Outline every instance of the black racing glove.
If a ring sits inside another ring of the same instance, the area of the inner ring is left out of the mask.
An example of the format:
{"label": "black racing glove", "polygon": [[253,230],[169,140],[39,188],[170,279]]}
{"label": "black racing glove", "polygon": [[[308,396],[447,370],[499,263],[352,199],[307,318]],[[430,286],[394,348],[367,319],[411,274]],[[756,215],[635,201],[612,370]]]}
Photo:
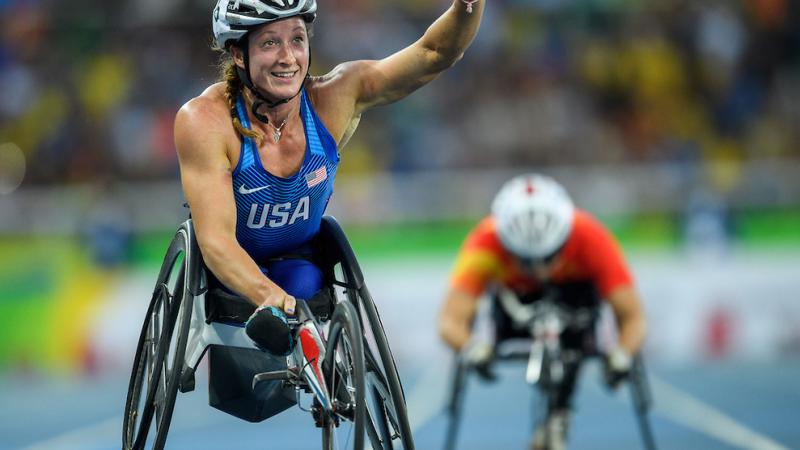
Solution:
{"label": "black racing glove", "polygon": [[315,318],[319,321],[326,321],[331,318],[334,307],[335,300],[330,289],[325,287],[318,291],[309,299],[306,302]]}
{"label": "black racing glove", "polygon": [[294,340],[284,312],[276,307],[272,306],[261,306],[250,316],[245,325],[245,329],[246,333],[259,348],[275,355],[282,356],[287,356],[293,351],[294,345]]}
{"label": "black racing glove", "polygon": [[604,363],[604,379],[606,384],[610,389],[615,390],[630,374],[632,363],[632,357],[628,352],[621,348],[617,347],[606,355]]}
{"label": "black racing glove", "polygon": [[491,344],[487,342],[475,341],[471,341],[461,350],[461,356],[466,364],[473,369],[483,381],[493,382],[497,380],[497,376],[494,371],[492,365],[494,357],[494,351]]}

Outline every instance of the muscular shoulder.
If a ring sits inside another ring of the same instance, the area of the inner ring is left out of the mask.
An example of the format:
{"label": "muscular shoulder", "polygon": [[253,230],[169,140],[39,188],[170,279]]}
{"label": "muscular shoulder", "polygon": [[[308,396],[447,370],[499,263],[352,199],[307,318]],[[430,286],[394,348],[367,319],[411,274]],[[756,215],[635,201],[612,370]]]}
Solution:
{"label": "muscular shoulder", "polygon": [[224,95],[223,86],[219,83],[209,87],[200,95],[190,100],[183,105],[177,113],[175,121],[176,131],[185,129],[191,132],[199,130],[204,130],[212,132],[228,128],[231,129],[230,110]]}
{"label": "muscular shoulder", "polygon": [[575,213],[572,236],[576,239],[589,244],[598,240],[609,241],[615,241],[614,237],[604,224],[588,212],[580,209],[576,209]]}
{"label": "muscular shoulder", "polygon": [[306,84],[306,90],[315,110],[325,125],[340,145],[345,142],[354,129],[361,114],[358,104],[358,100],[362,92],[360,78],[358,73],[359,67],[364,67],[361,61],[353,61],[340,64],[326,75],[311,77]]}
{"label": "muscular shoulder", "polygon": [[633,282],[632,276],[619,243],[610,231],[597,219],[585,211],[577,210],[576,214],[573,234],[564,251],[567,258],[573,257],[583,268],[591,279],[596,283],[601,295],[606,296],[615,289],[622,286],[630,286]]}
{"label": "muscular shoulder", "polygon": [[183,156],[190,152],[195,152],[210,145],[222,149],[229,140],[237,138],[233,128],[230,113],[230,109],[224,95],[224,87],[220,82],[209,87],[200,95],[186,102],[180,109],[176,115],[174,129],[176,145],[179,153]]}
{"label": "muscular shoulder", "polygon": [[451,286],[478,296],[483,290],[492,279],[500,279],[508,264],[507,259],[497,237],[494,219],[490,216],[482,220],[471,230],[458,254],[451,274],[450,281]]}
{"label": "muscular shoulder", "polygon": [[345,92],[351,89],[356,89],[359,84],[363,71],[368,70],[369,61],[347,61],[339,64],[326,74],[319,76],[312,77],[311,80],[315,88],[323,91],[332,90],[344,90]]}
{"label": "muscular shoulder", "polygon": [[596,267],[619,265],[624,265],[624,256],[618,241],[608,229],[597,219],[587,212],[580,210],[576,210],[575,220],[572,233],[565,249],[565,253],[574,255],[588,266]]}
{"label": "muscular shoulder", "polygon": [[359,108],[359,103],[365,96],[369,87],[365,81],[369,78],[368,74],[374,72],[374,61],[364,60],[343,62],[328,73],[321,76],[312,78],[310,85],[314,95],[324,102],[334,102],[340,104],[347,104],[354,108],[357,114],[361,112]]}
{"label": "muscular shoulder", "polygon": [[479,265],[496,266],[504,265],[508,260],[508,254],[502,245],[497,234],[496,223],[492,216],[488,216],[480,221],[469,233],[464,242],[460,251],[460,256],[462,260],[477,261],[482,261]]}
{"label": "muscular shoulder", "polygon": [[464,248],[469,249],[481,249],[493,252],[498,254],[501,253],[503,248],[498,237],[497,232],[496,222],[492,216],[487,216],[478,223],[469,233],[464,243]]}

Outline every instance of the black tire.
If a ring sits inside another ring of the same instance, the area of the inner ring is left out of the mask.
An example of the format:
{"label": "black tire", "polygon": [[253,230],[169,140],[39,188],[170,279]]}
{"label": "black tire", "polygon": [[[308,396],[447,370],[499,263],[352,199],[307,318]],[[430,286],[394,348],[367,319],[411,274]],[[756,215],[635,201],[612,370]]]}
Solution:
{"label": "black tire", "polygon": [[549,397],[554,395],[553,393],[558,387],[558,380],[555,373],[554,366],[558,361],[554,358],[554,354],[545,347],[542,354],[541,371],[538,383],[538,388]]}
{"label": "black tire", "polygon": [[398,437],[403,444],[403,448],[407,448],[404,441],[400,438],[400,422],[398,414],[399,409],[401,414],[405,414],[405,405],[395,405],[389,384],[379,367],[378,363],[370,353],[367,357],[366,402],[368,408],[369,426],[374,431],[373,450],[387,450],[394,449]]}
{"label": "black tire", "polygon": [[379,314],[370,294],[364,284],[357,294],[362,313],[362,323],[365,333],[365,357],[367,372],[367,392],[370,418],[380,436],[381,441],[380,446],[373,445],[373,449],[395,449],[414,450],[414,445],[407,413],[405,397],[396,366]]}
{"label": "black tire", "polygon": [[[367,395],[378,400],[378,404],[385,405],[386,414],[380,414],[373,409],[366,428],[371,437],[378,434],[383,423],[393,426],[384,435],[388,440],[373,448],[393,448],[399,442],[405,450],[414,450],[414,444],[407,415],[405,397],[398,373],[379,314],[365,283],[363,274],[352,249],[343,231],[334,218],[325,215],[322,222],[320,234],[321,261],[330,265],[329,276],[335,286],[343,287],[348,300],[354,305],[364,332],[364,351],[367,364],[367,382],[376,385],[376,389],[367,388]],[[377,398],[375,392],[379,393]]]}
{"label": "black tire", "polygon": [[365,392],[365,369],[362,331],[355,308],[350,302],[344,301],[337,304],[330,322],[325,357],[322,368],[326,386],[333,400],[335,414],[331,417],[324,417],[322,433],[323,450],[337,450],[344,449],[363,450],[366,419]]}
{"label": "black tire", "polygon": [[454,450],[456,446],[457,437],[463,411],[464,398],[466,390],[466,383],[469,372],[469,367],[456,352],[453,363],[453,371],[450,384],[448,401],[446,406],[447,420],[447,425],[445,437],[444,450]]}
{"label": "black tire", "polygon": [[[142,449],[147,436],[154,411],[154,397],[156,393],[156,387],[160,381],[161,371],[153,368],[162,366],[166,352],[162,337],[168,335],[157,329],[162,322],[164,305],[163,301],[165,297],[158,287],[154,293],[146,314],[134,360],[123,420],[123,450]],[[154,318],[155,313],[159,316]]]}
{"label": "black tire", "polygon": [[542,365],[540,378],[537,384],[537,388],[545,401],[545,415],[549,414],[556,403],[562,386],[563,378],[563,362],[560,358],[560,352],[554,352],[545,348],[542,357]]}
{"label": "black tire", "polygon": [[[170,244],[161,267],[153,294],[141,332],[134,360],[123,419],[122,450],[163,449],[171,420],[184,359],[191,315],[193,277],[197,275],[195,255],[199,254],[194,246],[191,224],[187,222],[178,231]],[[156,426],[155,436],[148,442],[148,434],[154,421]]]}

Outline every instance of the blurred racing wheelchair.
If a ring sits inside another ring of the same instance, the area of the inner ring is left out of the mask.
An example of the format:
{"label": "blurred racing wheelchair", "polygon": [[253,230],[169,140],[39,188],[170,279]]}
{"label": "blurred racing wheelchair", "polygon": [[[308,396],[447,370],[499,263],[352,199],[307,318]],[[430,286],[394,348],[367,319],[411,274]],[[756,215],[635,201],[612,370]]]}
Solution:
{"label": "blurred racing wheelchair", "polygon": [[313,261],[324,271],[324,288],[308,302],[298,299],[298,315],[288,320],[296,341],[294,350],[286,357],[274,356],[257,348],[245,333],[244,323],[256,308],[252,304],[215,286],[213,275],[204,266],[190,218],[179,227],[167,250],[144,320],[134,360],[123,420],[122,450],[164,449],[178,391],[189,392],[195,389],[195,372],[202,357],[209,353],[209,405],[237,417],[252,422],[260,422],[296,405],[313,415],[315,425],[322,429],[322,448],[362,450],[369,444],[373,450],[414,449],[402,386],[377,309],[368,290],[356,258],[342,229],[332,217],[324,216],[314,244]]}
{"label": "blurred racing wheelchair", "polygon": [[[563,286],[548,288],[542,296],[520,298],[509,290],[500,287],[489,293],[489,314],[494,336],[481,361],[475,361],[462,354],[456,355],[446,409],[447,421],[444,450],[455,450],[468,375],[475,372],[482,380],[492,381],[497,377],[492,369],[496,363],[527,361],[525,379],[528,384],[536,388],[545,407],[539,409],[542,414],[534,419],[538,425],[531,444],[534,449],[557,450],[564,449],[569,419],[562,414],[569,405],[581,367],[586,360],[594,358],[605,360],[605,355],[598,346],[596,332],[602,306],[594,289],[585,283],[574,283]],[[645,450],[656,450],[656,445],[650,425],[648,415],[652,405],[652,397],[647,379],[642,356],[636,354],[627,380],[640,433]],[[570,298],[569,305],[559,299]]]}

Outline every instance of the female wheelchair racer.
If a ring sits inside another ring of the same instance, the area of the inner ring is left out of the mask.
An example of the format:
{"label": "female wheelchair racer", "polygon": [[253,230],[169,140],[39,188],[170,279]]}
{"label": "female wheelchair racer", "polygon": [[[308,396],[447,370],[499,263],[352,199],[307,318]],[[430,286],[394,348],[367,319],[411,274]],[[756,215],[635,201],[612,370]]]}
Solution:
{"label": "female wheelchair racer", "polygon": [[[324,272],[325,291],[307,304],[299,302],[300,320],[292,319],[290,325],[300,344],[291,355],[280,357],[259,349],[245,333],[245,322],[256,307],[247,301],[210,286],[210,272],[204,267],[190,218],[177,231],[164,258],[142,328],[131,375],[123,422],[123,450],[164,449],[178,391],[189,392],[195,388],[195,371],[204,354],[209,353],[209,403],[222,411],[251,422],[260,422],[298,403],[303,390],[314,392],[313,405],[310,409],[317,427],[322,428],[323,449],[344,448],[362,450],[367,442],[375,449],[414,448],[407,415],[403,390],[380,318],[353,252],[342,230],[332,217],[325,216],[313,244],[315,262]],[[336,428],[348,426],[349,430],[337,438]],[[319,381],[320,386],[312,386],[311,379]],[[305,335],[303,329],[319,331]],[[155,434],[148,433],[155,423]],[[318,373],[308,375],[308,368]]]}

